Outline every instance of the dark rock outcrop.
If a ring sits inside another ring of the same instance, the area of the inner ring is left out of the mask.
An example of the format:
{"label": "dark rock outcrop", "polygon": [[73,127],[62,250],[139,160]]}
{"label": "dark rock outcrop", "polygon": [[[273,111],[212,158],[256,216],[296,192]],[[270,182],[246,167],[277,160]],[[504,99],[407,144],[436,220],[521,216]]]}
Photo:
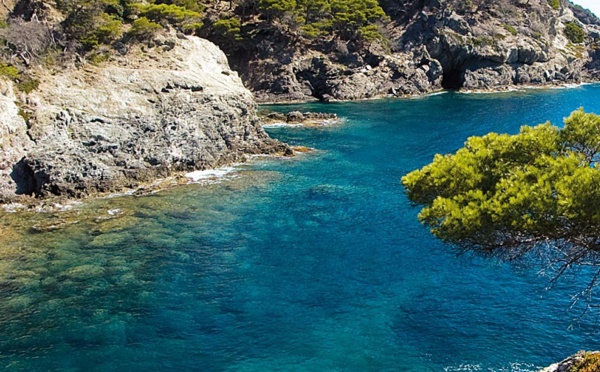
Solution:
{"label": "dark rock outcrop", "polygon": [[373,64],[364,63],[357,67],[340,64],[327,55],[315,52],[310,56],[304,56],[286,65],[282,65],[277,68],[258,67],[268,72],[259,77],[260,82],[248,82],[251,87],[255,87],[254,92],[258,101],[263,102],[305,101],[316,100],[326,101],[341,100],[351,100],[380,97],[388,95],[397,96],[419,94],[440,90],[442,86],[442,68],[438,61],[430,58],[426,50],[422,49],[417,52],[397,53],[389,55],[384,54],[378,55]]}
{"label": "dark rock outcrop", "polygon": [[[544,86],[591,81],[600,77],[600,57],[592,41],[600,35],[599,20],[591,14],[562,0],[560,9],[553,9],[546,0],[477,0],[466,2],[459,0],[382,1],[391,20],[385,30],[389,43],[388,50],[375,42],[363,49],[338,40],[327,50],[315,50],[306,45],[287,48],[272,44],[273,53],[244,62],[233,60],[245,82],[261,102],[351,100],[387,96],[421,95],[443,89],[500,90],[520,85]],[[567,39],[563,30],[568,23],[576,23],[584,29],[588,37],[586,43],[574,44]]]}

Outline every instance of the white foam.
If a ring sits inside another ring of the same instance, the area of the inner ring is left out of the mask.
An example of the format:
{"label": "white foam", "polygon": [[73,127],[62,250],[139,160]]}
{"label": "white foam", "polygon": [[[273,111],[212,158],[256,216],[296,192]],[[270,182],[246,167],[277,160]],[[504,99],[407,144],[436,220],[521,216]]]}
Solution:
{"label": "white foam", "polygon": [[447,91],[443,90],[445,91],[441,91],[425,94],[424,97],[429,97],[441,95],[446,94],[449,92]]}
{"label": "white foam", "polygon": [[448,366],[443,368],[444,372],[475,372],[479,371],[502,372],[530,372],[539,371],[541,367],[537,367],[533,364],[516,362],[511,362],[508,366],[504,367],[500,367],[499,369],[493,368],[484,368],[478,364],[461,364],[453,366]]}
{"label": "white foam", "polygon": [[301,127],[305,125],[298,123],[293,124],[285,123],[273,123],[271,124],[265,124],[264,123],[263,128],[284,128],[297,127]]}
{"label": "white foam", "polygon": [[134,195],[135,191],[134,189],[130,189],[122,192],[116,193],[112,193],[107,195],[103,197],[100,198],[102,199],[108,199],[120,197],[125,196],[129,196]]}
{"label": "white foam", "polygon": [[550,89],[574,89],[579,88],[586,85],[590,85],[592,83],[580,83],[578,84],[565,84],[551,87]]}
{"label": "white foam", "polygon": [[233,167],[222,167],[222,168],[207,170],[200,171],[196,171],[185,174],[185,177],[189,178],[191,182],[199,182],[207,180],[213,180],[222,178],[234,171],[236,169]]}
{"label": "white foam", "polygon": [[8,204],[2,205],[2,209],[6,212],[9,213],[14,213],[20,210],[24,210],[26,207],[26,206],[20,203],[12,203]]}
{"label": "white foam", "polygon": [[121,213],[121,209],[117,209],[119,208],[115,209],[112,209],[107,211],[107,212],[110,216],[114,216],[120,213]]}
{"label": "white foam", "polygon": [[457,366],[454,366],[444,367],[444,371],[447,372],[468,372],[483,371],[483,368],[478,364],[461,364]]}

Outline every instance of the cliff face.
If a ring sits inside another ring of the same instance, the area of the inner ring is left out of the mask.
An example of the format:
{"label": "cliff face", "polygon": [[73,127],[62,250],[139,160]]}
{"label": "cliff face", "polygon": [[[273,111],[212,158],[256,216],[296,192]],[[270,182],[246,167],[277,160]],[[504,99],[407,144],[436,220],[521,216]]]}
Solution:
{"label": "cliff face", "polygon": [[21,108],[16,106],[10,83],[4,83],[0,103],[0,129],[2,133],[2,156],[0,166],[0,199],[7,201],[17,194],[50,195],[81,197],[91,193],[117,190],[175,172],[211,168],[245,160],[247,154],[282,153],[289,151],[287,146],[269,138],[260,126],[255,114],[255,105],[252,95],[243,85],[236,73],[230,70],[225,56],[214,44],[196,37],[172,38],[164,39],[161,46],[146,50],[131,51],[126,57],[115,56],[111,61],[98,68],[88,64],[82,69],[73,69],[52,74],[40,72],[41,84],[37,90],[21,98]]}
{"label": "cliff face", "polygon": [[[287,43],[273,43],[268,46],[269,53],[257,53],[255,58],[249,60],[232,56],[245,82],[255,93],[259,101],[337,100],[421,94],[443,89],[492,90],[507,88],[516,85],[543,85],[573,83],[597,79],[597,54],[594,41],[600,34],[597,18],[565,1],[561,1],[558,9],[553,8],[547,0],[474,0],[466,2],[461,0],[398,0],[394,1],[380,1],[389,17],[382,29],[386,43],[374,42],[358,48],[351,42],[332,40],[327,49],[316,50],[309,45]],[[570,24],[574,24],[585,30],[586,40],[580,43],[569,41],[564,30]]]}
{"label": "cliff face", "polygon": [[12,83],[0,81],[0,201],[6,200],[17,193],[22,193],[22,184],[18,185],[13,179],[20,179],[26,176],[20,173],[24,170],[17,165],[33,147],[34,144],[29,137],[27,133],[27,125],[23,117],[19,115],[20,110],[16,103],[17,98],[14,93]]}

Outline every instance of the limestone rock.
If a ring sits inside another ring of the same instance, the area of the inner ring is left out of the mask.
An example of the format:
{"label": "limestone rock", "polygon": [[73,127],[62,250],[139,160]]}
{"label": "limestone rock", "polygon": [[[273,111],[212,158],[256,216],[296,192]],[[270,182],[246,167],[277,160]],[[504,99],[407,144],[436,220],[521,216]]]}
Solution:
{"label": "limestone rock", "polygon": [[34,144],[27,134],[27,124],[24,119],[22,110],[16,104],[17,98],[14,93],[12,82],[0,80],[0,202],[9,201],[15,193],[15,191],[21,191],[15,181],[27,177],[26,170],[21,167],[21,161],[29,151],[33,148]]}
{"label": "limestone rock", "polygon": [[26,104],[33,111],[29,130],[17,114],[18,110],[8,97],[2,100],[0,129],[13,133],[14,140],[24,144],[22,152],[15,144],[7,147],[3,144],[2,185],[10,185],[6,169],[22,170],[21,178],[12,177],[17,183],[12,192],[39,195],[61,195],[71,197],[82,197],[91,193],[113,191],[176,172],[211,168],[245,160],[247,154],[290,152],[288,147],[268,137],[255,114],[256,106],[251,93],[245,89],[236,73],[230,70],[225,55],[213,44],[197,37],[181,38],[173,37],[168,52],[157,48],[133,51],[100,67],[87,65],[82,69],[70,69],[54,75],[43,75],[39,89],[28,95]]}

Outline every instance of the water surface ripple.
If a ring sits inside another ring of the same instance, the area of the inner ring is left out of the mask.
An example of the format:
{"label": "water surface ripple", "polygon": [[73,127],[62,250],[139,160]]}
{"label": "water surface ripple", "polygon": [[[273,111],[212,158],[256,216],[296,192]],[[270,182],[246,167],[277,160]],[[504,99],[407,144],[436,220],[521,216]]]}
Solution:
{"label": "water surface ripple", "polygon": [[[0,214],[3,247],[0,262],[0,367],[17,371],[50,370],[123,371],[172,370],[229,371],[532,371],[582,349],[600,349],[599,329],[594,315],[577,320],[579,309],[569,310],[570,297],[583,281],[567,278],[550,291],[545,289],[548,279],[537,276],[535,269],[520,268],[476,258],[458,257],[452,248],[435,240],[416,220],[417,210],[406,199],[398,179],[405,173],[429,162],[435,153],[456,151],[468,136],[492,131],[516,133],[522,124],[536,124],[549,120],[556,124],[579,106],[600,113],[600,86],[586,86],[573,89],[475,95],[447,94],[412,100],[389,100],[323,105],[277,106],[279,110],[304,109],[335,112],[346,119],[343,124],[316,128],[271,128],[270,135],[292,144],[314,147],[317,151],[293,159],[267,160],[243,166],[217,184],[189,185],[143,197],[123,197],[92,201],[59,215]],[[28,227],[55,219],[76,222],[60,230],[36,233]]]}

